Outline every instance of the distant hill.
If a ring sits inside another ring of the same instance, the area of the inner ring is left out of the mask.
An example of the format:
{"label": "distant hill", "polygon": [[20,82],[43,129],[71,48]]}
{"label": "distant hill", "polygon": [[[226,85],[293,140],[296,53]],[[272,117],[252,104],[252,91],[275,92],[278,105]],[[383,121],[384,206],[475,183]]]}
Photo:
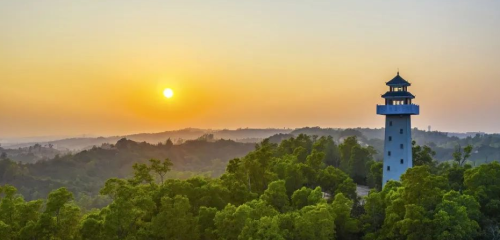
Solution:
{"label": "distant hill", "polygon": [[157,144],[141,143],[126,139],[121,139],[114,145],[107,145],[103,147],[97,147],[74,154],[56,157],[52,159],[29,164],[17,163],[7,159],[0,160],[0,184],[10,184],[19,189],[21,194],[29,199],[44,197],[52,190],[64,185],[74,192],[96,194],[103,184],[105,180],[115,177],[123,178],[131,175],[133,163],[145,163],[152,158],[163,160],[168,157],[174,165],[170,177],[185,178],[198,174],[204,174],[215,177],[223,173],[228,160],[243,156],[255,148],[255,143],[241,143],[230,140],[218,140],[214,141],[198,140],[190,140],[178,145],[168,144]]}
{"label": "distant hill", "polygon": [[[294,129],[239,129],[231,130],[227,129],[217,130],[189,128],[185,129],[155,133],[144,133],[121,136],[82,138],[71,138],[38,143],[6,144],[2,146],[10,159],[23,162],[34,162],[43,159],[49,159],[58,154],[76,153],[80,151],[115,143],[120,139],[125,138],[137,142],[145,142],[152,144],[165,143],[167,139],[171,139],[175,145],[188,140],[194,140],[209,134],[214,139],[227,139],[243,143],[257,143],[266,138],[270,138],[271,142],[278,143],[285,139],[302,134],[313,136],[332,136],[335,141],[340,142],[347,136],[357,136],[362,143],[373,146],[378,152],[376,159],[382,159],[384,132],[383,128],[376,129],[364,128],[343,129],[335,128],[305,127]],[[475,150],[470,160],[488,161],[500,159],[500,134],[488,134],[480,132],[456,133],[451,133],[413,129],[412,138],[420,145],[430,145],[436,152],[436,159],[440,161],[450,160],[455,147],[459,145],[464,146],[470,144],[474,146]],[[40,151],[33,151],[36,144],[45,148],[52,145],[51,149]]]}
{"label": "distant hill", "polygon": [[41,142],[30,142],[14,144],[12,143],[4,143],[4,148],[24,148],[38,144],[45,145],[52,144],[55,149],[66,151],[80,151],[104,144],[111,144],[116,143],[119,139],[126,138],[138,142],[145,142],[155,144],[161,142],[165,143],[167,139],[171,139],[175,143],[180,143],[187,140],[194,140],[205,134],[213,134],[215,139],[225,139],[243,142],[248,142],[255,143],[276,134],[285,133],[290,133],[293,129],[242,129],[230,130],[226,129],[222,130],[198,129],[194,128],[181,129],[183,130],[168,131],[157,133],[143,133],[120,136],[101,137],[71,138]]}
{"label": "distant hill", "polygon": [[0,158],[8,158],[14,160],[18,162],[29,163],[33,163],[42,160],[46,160],[54,158],[59,155],[67,154],[69,151],[63,151],[53,148],[53,145],[49,144],[44,145],[36,144],[32,145],[34,146],[30,146],[15,148],[4,148],[0,147]]}

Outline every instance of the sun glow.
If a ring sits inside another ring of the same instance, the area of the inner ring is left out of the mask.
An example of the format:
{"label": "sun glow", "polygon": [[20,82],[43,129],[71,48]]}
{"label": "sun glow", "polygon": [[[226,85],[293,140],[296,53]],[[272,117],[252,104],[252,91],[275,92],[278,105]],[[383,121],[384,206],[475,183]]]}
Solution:
{"label": "sun glow", "polygon": [[163,94],[166,98],[172,98],[174,94],[173,90],[169,88],[165,88],[167,89],[164,89]]}

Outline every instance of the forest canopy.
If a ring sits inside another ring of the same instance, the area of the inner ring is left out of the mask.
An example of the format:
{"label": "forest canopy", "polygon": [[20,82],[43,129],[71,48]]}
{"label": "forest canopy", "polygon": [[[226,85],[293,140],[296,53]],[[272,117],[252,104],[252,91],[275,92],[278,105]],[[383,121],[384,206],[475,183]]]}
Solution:
{"label": "forest canopy", "polygon": [[[0,210],[0,236],[4,239],[320,239],[496,239],[499,235],[498,225],[500,217],[500,164],[494,162],[474,167],[468,164],[450,163],[437,164],[433,157],[433,150],[427,147],[414,144],[414,155],[420,163],[403,174],[400,182],[390,181],[381,189],[381,164],[373,159],[375,152],[372,147],[361,145],[356,136],[348,137],[338,145],[330,136],[315,137],[301,135],[284,140],[279,144],[266,140],[258,144],[253,151],[244,156],[230,160],[224,173],[217,178],[197,176],[183,180],[164,177],[174,168],[176,163],[167,158],[157,159],[136,163],[131,166],[133,173],[128,177],[107,179],[99,194],[110,201],[103,207],[90,209],[80,206],[71,191],[63,187],[53,191],[44,199],[26,201],[11,185],[4,185],[1,189]],[[356,192],[356,184],[367,184],[373,188],[367,197],[360,198]]]}

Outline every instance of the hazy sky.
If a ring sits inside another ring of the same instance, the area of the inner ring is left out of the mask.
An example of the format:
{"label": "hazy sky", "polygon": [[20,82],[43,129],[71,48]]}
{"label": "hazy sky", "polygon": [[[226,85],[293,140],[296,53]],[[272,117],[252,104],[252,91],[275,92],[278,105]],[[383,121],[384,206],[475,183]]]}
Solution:
{"label": "hazy sky", "polygon": [[[409,89],[417,97],[414,102],[421,105],[421,115],[413,117],[413,125],[422,129],[432,124],[433,129],[445,131],[475,131],[500,132],[500,1],[445,1],[352,1],[257,0],[247,1],[188,0],[172,1],[87,1],[29,1],[0,1],[0,138],[47,135],[112,134],[161,131],[189,127],[211,128],[320,126],[325,127],[383,127],[384,117],[375,115],[375,105],[384,103],[379,96],[387,90],[384,83],[392,78],[399,67],[402,76],[414,85]],[[163,98],[162,92],[168,86],[176,92],[172,99]]]}

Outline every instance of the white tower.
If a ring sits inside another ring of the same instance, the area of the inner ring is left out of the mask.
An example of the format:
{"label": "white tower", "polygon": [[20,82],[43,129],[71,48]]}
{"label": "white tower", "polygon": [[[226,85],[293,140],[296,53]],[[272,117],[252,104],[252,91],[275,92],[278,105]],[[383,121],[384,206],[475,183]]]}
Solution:
{"label": "white tower", "polygon": [[399,181],[400,177],[407,169],[412,167],[411,122],[411,115],[419,115],[419,106],[412,104],[412,100],[416,97],[406,90],[411,84],[402,78],[398,72],[396,77],[385,84],[391,89],[382,96],[385,100],[385,105],[377,105],[377,114],[382,115],[386,115],[384,152],[383,179],[382,185],[384,186],[387,181],[392,180]]}

